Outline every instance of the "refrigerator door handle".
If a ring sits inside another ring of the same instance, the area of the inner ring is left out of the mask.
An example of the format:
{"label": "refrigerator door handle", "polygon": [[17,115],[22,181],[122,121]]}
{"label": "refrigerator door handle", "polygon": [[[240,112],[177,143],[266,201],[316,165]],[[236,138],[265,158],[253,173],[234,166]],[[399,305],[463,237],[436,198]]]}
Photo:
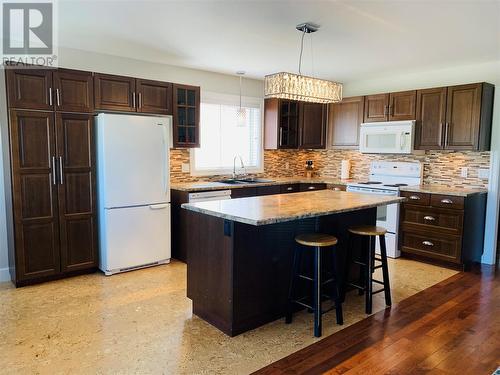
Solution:
{"label": "refrigerator door handle", "polygon": [[158,204],[154,205],[149,205],[149,208],[153,210],[155,210],[164,209],[168,207],[168,204]]}
{"label": "refrigerator door handle", "polygon": [[163,168],[162,174],[163,178],[163,190],[166,195],[168,192],[169,169],[170,167],[168,164],[168,138],[166,126],[162,124],[157,124],[162,126],[162,134],[163,140],[162,138],[163,150],[162,152]]}

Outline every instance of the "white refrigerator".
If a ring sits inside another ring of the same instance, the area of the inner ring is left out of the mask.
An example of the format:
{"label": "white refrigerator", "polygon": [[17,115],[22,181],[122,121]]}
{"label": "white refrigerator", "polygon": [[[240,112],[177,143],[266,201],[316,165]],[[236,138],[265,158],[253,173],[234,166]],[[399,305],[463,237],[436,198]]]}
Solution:
{"label": "white refrigerator", "polygon": [[99,241],[100,257],[99,268],[108,275],[170,262],[171,257],[170,230],[169,146],[169,137],[171,125],[171,117],[160,117],[112,114],[99,114],[96,121],[97,151],[98,216],[99,228]]}

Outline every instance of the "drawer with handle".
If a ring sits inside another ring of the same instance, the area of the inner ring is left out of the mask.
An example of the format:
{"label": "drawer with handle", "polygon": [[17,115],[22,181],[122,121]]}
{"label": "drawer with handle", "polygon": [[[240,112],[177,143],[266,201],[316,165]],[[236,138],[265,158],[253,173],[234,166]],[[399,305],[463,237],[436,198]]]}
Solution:
{"label": "drawer with handle", "polygon": [[430,204],[434,207],[438,207],[456,209],[464,209],[464,198],[465,197],[434,194],[431,197],[431,202]]}
{"label": "drawer with handle", "polygon": [[433,230],[433,229],[445,231],[451,234],[458,235],[462,234],[463,224],[463,213],[452,210],[441,209],[435,208],[413,207],[409,205],[405,205],[402,211],[402,223],[404,227],[420,227],[420,229]]}
{"label": "drawer with handle", "polygon": [[447,236],[432,234],[420,234],[407,232],[403,232],[403,241],[402,251],[419,255],[458,263],[460,262],[461,244],[461,237],[455,236]]}
{"label": "drawer with handle", "polygon": [[300,191],[303,192],[309,191],[322,190],[326,189],[326,184],[322,183],[310,183],[312,184],[301,183],[300,186]]}
{"label": "drawer with handle", "polygon": [[280,186],[280,192],[283,193],[288,193],[299,192],[299,184],[286,184]]}
{"label": "drawer with handle", "polygon": [[426,206],[430,204],[430,195],[426,193],[412,192],[407,192],[403,191],[400,195],[407,198],[407,201],[404,203],[419,205],[426,205]]}

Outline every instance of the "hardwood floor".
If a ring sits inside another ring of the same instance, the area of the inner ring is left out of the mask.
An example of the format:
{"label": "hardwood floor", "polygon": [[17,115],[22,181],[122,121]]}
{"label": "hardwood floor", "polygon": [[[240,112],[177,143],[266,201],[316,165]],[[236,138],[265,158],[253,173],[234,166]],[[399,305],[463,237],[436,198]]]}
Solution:
{"label": "hardwood floor", "polygon": [[483,266],[481,270],[477,269],[472,272],[460,273],[397,304],[390,309],[383,310],[357,323],[258,371],[254,374],[431,374],[492,374],[500,365],[500,273],[493,268]]}

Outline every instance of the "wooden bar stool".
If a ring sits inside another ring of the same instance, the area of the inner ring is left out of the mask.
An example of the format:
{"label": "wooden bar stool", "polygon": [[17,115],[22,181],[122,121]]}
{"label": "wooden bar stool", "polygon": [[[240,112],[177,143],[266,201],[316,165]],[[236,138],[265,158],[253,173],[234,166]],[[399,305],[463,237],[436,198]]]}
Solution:
{"label": "wooden bar stool", "polygon": [[[385,295],[385,302],[387,306],[392,306],[391,298],[389,277],[385,237],[387,231],[384,227],[370,226],[355,226],[348,229],[351,235],[349,252],[348,253],[348,263],[346,269],[346,278],[347,284],[356,288],[362,293],[365,292],[365,311],[368,315],[372,313],[372,296],[383,291]],[[352,259],[353,245],[353,240],[352,235],[356,235],[368,239],[367,244],[366,241],[362,242],[366,245],[362,247],[364,261],[356,261]],[[349,276],[350,262],[360,265],[361,267],[359,284],[350,283],[348,279]],[[377,268],[382,268],[383,281],[373,279],[373,273]],[[378,235],[380,243],[380,258],[375,257],[375,247],[374,241]],[[382,288],[373,292],[373,282],[384,286]],[[380,265],[375,266],[375,261],[381,262]]]}
{"label": "wooden bar stool", "polygon": [[[288,324],[292,322],[293,304],[295,303],[314,311],[314,337],[320,337],[322,333],[322,315],[335,308],[337,324],[343,324],[343,319],[342,308],[338,288],[335,259],[335,253],[333,257],[332,271],[327,280],[322,281],[322,270],[321,266],[322,254],[322,249],[327,247],[334,248],[338,241],[337,238],[331,235],[318,233],[307,233],[295,236],[295,241],[300,245],[310,248],[314,247],[314,269],[312,278],[301,274],[300,273],[302,250],[301,246],[296,246],[294,253],[293,268],[288,297],[285,322]],[[313,293],[312,304],[305,303],[311,297],[306,295],[305,297],[295,298],[297,283],[301,279],[313,282]],[[322,298],[329,298],[334,304],[332,307],[324,311],[322,309]],[[331,294],[327,295],[322,292],[322,287],[330,283]]]}

